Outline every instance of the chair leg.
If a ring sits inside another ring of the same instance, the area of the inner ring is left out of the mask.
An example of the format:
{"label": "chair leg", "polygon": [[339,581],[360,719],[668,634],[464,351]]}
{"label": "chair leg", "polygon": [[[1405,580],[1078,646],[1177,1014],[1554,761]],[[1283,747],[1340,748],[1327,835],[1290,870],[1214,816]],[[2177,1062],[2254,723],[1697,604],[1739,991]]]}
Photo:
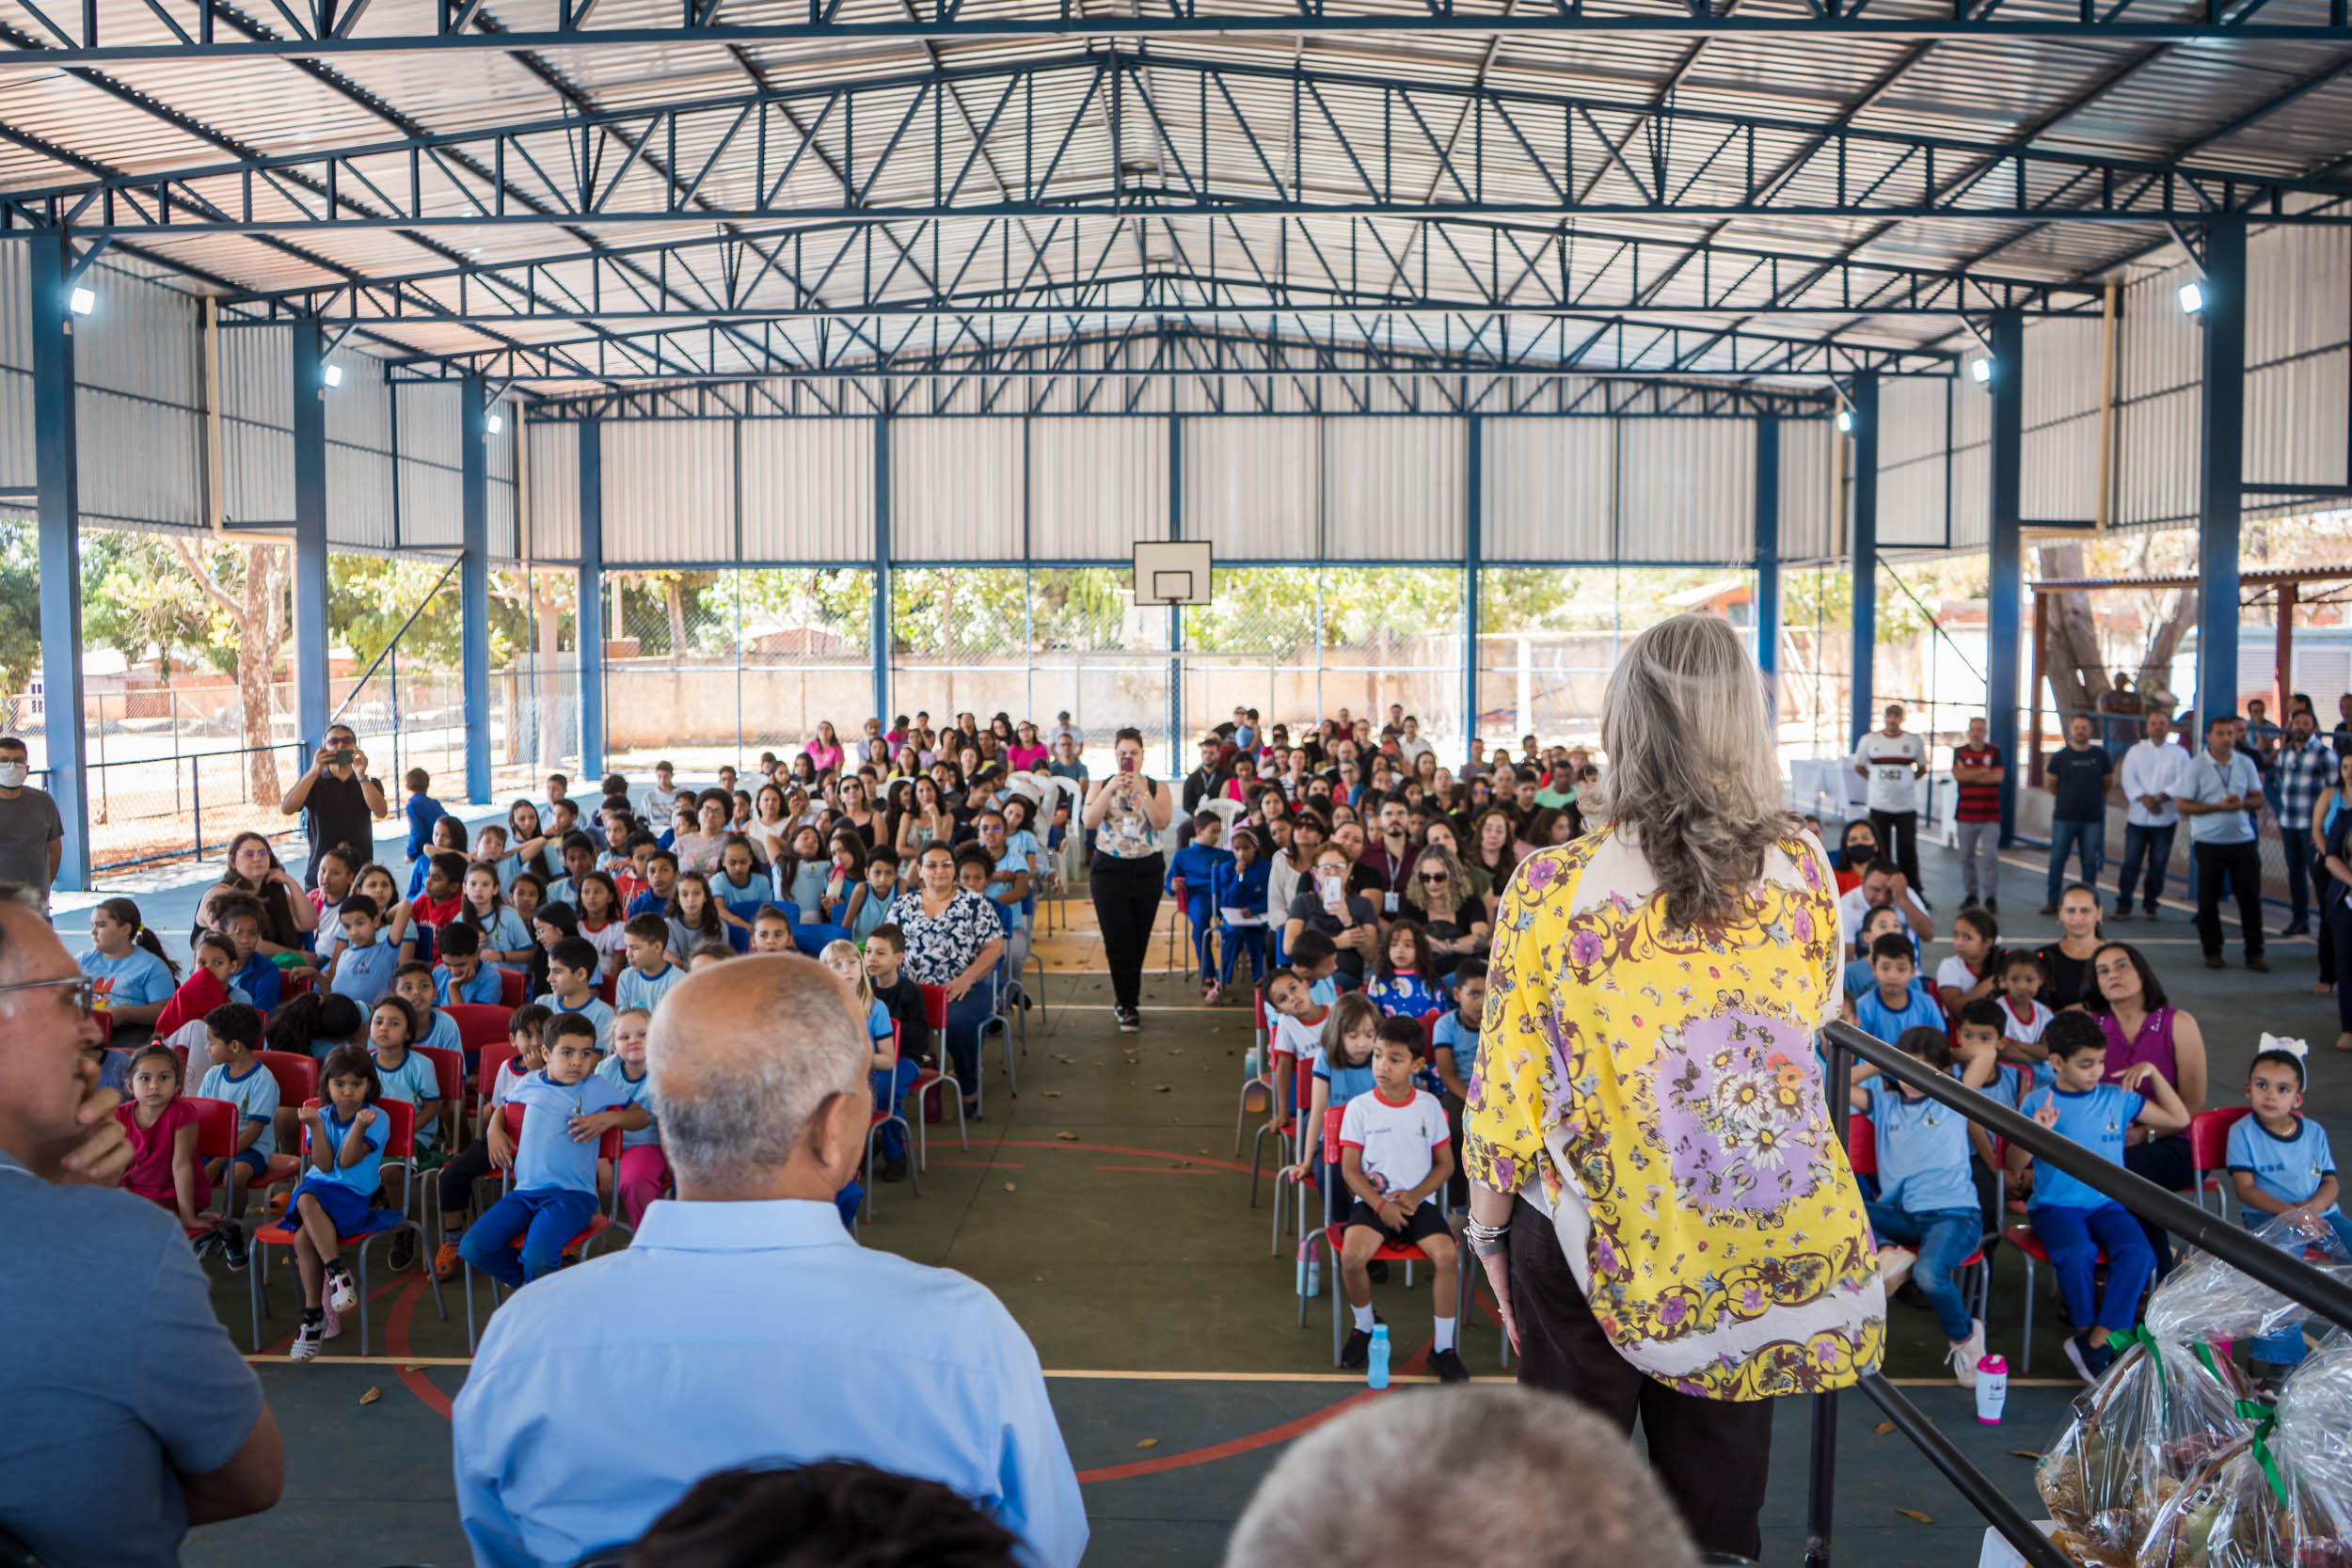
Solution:
{"label": "chair leg", "polygon": [[358,1263],[358,1286],[360,1335],[359,1354],[363,1359],[369,1355],[370,1328],[370,1279],[367,1257],[367,1243],[372,1238],[363,1238],[355,1250]]}
{"label": "chair leg", "polygon": [[873,1216],[874,1188],[880,1184],[874,1159],[877,1126],[870,1125],[866,1144],[865,1168],[866,1173],[864,1195],[864,1219],[869,1223]]}
{"label": "chair leg", "polygon": [[249,1306],[251,1320],[251,1338],[253,1353],[258,1355],[262,1350],[260,1327],[262,1304],[262,1290],[259,1255],[266,1253],[265,1246],[254,1243],[250,1249],[256,1256],[248,1259]]}
{"label": "chair leg", "polygon": [[2035,1268],[2033,1259],[2020,1251],[2025,1262],[2026,1279],[2024,1306],[2023,1343],[2020,1359],[2020,1375],[2030,1375],[2033,1337]]}

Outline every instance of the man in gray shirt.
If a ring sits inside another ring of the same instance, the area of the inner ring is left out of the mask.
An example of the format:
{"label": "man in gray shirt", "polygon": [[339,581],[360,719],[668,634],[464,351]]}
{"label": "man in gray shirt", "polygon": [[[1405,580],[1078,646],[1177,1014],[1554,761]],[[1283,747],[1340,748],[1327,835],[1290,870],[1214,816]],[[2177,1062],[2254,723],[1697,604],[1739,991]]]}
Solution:
{"label": "man in gray shirt", "polygon": [[44,908],[61,861],[63,828],[52,797],[27,784],[29,757],[24,741],[13,736],[0,736],[0,881],[16,882],[37,891]]}
{"label": "man in gray shirt", "polygon": [[2258,845],[2249,813],[2261,798],[2261,776],[2253,758],[2234,750],[2237,718],[2227,713],[2211,717],[2206,727],[2206,746],[2181,771],[2170,792],[2181,813],[2189,819],[2198,902],[2196,923],[2208,969],[2224,968],[2219,905],[2225,879],[2236,895],[2248,969],[2265,973],[2262,872]]}
{"label": "man in gray shirt", "polygon": [[84,1568],[149,1568],[176,1563],[186,1528],[273,1508],[283,1484],[283,1443],[256,1380],[214,1314],[205,1279],[174,1214],[132,1194],[110,1190],[129,1164],[129,1147],[88,1051],[101,1037],[87,1009],[87,983],[23,886],[0,883],[0,1321],[9,1327],[0,1350],[0,1526],[46,1561]]}

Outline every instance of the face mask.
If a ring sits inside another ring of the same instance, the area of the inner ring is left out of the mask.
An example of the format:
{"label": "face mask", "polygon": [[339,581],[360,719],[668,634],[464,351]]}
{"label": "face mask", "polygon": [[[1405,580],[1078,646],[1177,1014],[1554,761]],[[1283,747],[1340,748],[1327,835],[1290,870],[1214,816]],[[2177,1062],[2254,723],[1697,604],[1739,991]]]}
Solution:
{"label": "face mask", "polygon": [[22,787],[25,784],[28,774],[28,766],[23,762],[0,762],[0,787],[12,788]]}

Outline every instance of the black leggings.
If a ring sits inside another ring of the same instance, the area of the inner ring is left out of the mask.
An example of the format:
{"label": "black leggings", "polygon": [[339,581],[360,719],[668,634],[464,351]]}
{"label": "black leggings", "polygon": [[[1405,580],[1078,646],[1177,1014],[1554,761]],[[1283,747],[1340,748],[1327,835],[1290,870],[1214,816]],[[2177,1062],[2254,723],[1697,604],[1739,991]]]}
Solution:
{"label": "black leggings", "polygon": [[1091,865],[1089,884],[1117,1007],[1132,1009],[1138,1006],[1141,972],[1162,895],[1166,869],[1164,856],[1155,853],[1142,860],[1098,856]]}
{"label": "black leggings", "polygon": [[475,1183],[492,1174],[488,1138],[485,1135],[475,1139],[442,1166],[437,1177],[440,1206],[444,1213],[463,1213],[469,1208]]}
{"label": "black leggings", "polygon": [[[2169,1191],[2191,1196],[2196,1182],[2194,1161],[2188,1138],[2185,1134],[2177,1133],[2154,1137],[2126,1148],[2124,1162],[2126,1169]],[[2158,1279],[2168,1273],[2173,1262],[2171,1238],[2162,1227],[2134,1216],[2144,1231],[2156,1257]]]}

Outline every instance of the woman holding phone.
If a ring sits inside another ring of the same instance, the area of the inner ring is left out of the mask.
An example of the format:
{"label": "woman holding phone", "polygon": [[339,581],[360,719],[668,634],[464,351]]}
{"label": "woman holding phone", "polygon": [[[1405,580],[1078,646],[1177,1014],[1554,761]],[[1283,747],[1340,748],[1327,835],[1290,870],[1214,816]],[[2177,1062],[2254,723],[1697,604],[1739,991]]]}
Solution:
{"label": "woman holding phone", "polygon": [[1115,736],[1116,771],[1087,798],[1082,825],[1095,833],[1095,849],[1090,870],[1090,890],[1112,981],[1115,1019],[1121,1033],[1138,1032],[1140,974],[1161,898],[1166,868],[1158,838],[1170,820],[1174,794],[1143,773],[1141,732],[1126,727]]}
{"label": "woman holding phone", "polygon": [[1339,971],[1360,985],[1368,965],[1376,956],[1380,931],[1379,917],[1372,899],[1346,890],[1351,863],[1346,850],[1335,844],[1324,846],[1316,854],[1311,880],[1301,880],[1293,897],[1283,933],[1285,952],[1295,947],[1305,929],[1316,929],[1330,937],[1338,948]]}

